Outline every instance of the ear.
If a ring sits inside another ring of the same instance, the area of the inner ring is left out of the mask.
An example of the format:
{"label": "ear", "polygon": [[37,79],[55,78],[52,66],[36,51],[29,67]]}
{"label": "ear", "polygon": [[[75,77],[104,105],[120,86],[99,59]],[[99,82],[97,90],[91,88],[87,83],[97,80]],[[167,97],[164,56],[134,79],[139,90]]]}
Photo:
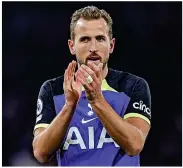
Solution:
{"label": "ear", "polygon": [[74,41],[72,40],[68,40],[68,43],[69,49],[72,55],[76,55],[75,54]]}
{"label": "ear", "polygon": [[110,49],[109,50],[110,54],[113,53],[114,48],[115,44],[115,38],[113,38],[110,42]]}

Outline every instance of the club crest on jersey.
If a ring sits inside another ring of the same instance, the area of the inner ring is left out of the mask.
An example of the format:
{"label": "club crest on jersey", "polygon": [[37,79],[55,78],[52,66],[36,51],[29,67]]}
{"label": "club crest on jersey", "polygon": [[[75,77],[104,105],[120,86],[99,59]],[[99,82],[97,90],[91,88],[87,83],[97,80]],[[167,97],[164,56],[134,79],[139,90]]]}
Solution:
{"label": "club crest on jersey", "polygon": [[41,99],[39,98],[38,97],[37,104],[37,114],[38,116],[41,112],[43,108],[43,103]]}
{"label": "club crest on jersey", "polygon": [[94,113],[92,110],[92,108],[90,104],[88,104],[88,106],[90,109],[90,110],[87,114],[88,116],[92,116]]}

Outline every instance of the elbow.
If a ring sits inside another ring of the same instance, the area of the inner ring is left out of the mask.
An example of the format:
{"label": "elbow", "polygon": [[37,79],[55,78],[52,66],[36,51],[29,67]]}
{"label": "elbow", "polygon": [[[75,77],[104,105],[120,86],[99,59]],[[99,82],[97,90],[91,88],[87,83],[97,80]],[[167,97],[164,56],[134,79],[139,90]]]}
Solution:
{"label": "elbow", "polygon": [[140,143],[136,143],[132,145],[131,145],[129,149],[126,150],[127,155],[132,156],[134,156],[139,155],[143,148],[143,145]]}
{"label": "elbow", "polygon": [[39,150],[34,150],[34,156],[37,160],[39,162],[42,164],[47,163],[49,160],[47,155],[46,155],[38,149]]}
{"label": "elbow", "polygon": [[42,149],[37,145],[35,141],[33,143],[33,152],[34,156],[37,160],[39,162],[42,164],[47,163],[49,160],[48,153],[47,155],[44,151],[44,149]]}

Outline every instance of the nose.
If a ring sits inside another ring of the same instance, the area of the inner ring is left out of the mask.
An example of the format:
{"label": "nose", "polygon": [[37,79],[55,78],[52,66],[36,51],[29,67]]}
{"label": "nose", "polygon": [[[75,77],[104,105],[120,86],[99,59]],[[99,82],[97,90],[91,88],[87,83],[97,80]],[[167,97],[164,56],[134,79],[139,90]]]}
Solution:
{"label": "nose", "polygon": [[97,47],[96,42],[97,41],[93,40],[91,42],[89,51],[92,52],[97,52],[98,51]]}

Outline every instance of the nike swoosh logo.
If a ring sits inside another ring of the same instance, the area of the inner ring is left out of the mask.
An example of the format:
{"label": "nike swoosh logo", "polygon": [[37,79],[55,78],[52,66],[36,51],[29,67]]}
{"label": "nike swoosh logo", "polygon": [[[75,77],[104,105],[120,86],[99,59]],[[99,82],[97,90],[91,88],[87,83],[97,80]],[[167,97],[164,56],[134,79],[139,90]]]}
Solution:
{"label": "nike swoosh logo", "polygon": [[84,117],[81,122],[83,123],[81,124],[84,124],[96,119],[97,117],[87,120],[84,120]]}

